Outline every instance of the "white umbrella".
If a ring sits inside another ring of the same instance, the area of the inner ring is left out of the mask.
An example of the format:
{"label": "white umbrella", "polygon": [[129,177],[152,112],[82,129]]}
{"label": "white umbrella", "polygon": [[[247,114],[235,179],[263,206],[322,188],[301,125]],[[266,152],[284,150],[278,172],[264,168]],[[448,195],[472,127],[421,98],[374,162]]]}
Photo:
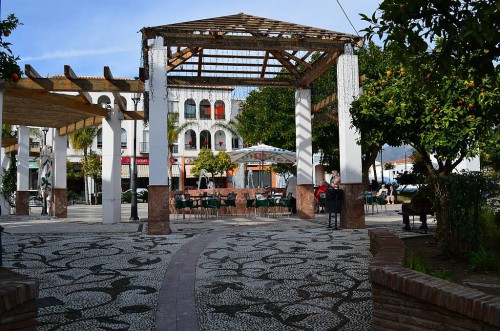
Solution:
{"label": "white umbrella", "polygon": [[[260,162],[263,170],[263,162],[278,163],[295,163],[296,159],[296,153],[291,151],[263,144],[260,144],[253,146],[228,152],[232,162],[236,162],[240,163],[247,162]],[[262,176],[260,176],[260,187],[262,187]]]}
{"label": "white umbrella", "polygon": [[44,145],[41,152],[40,157],[40,161],[38,181],[38,187],[43,199],[45,199],[51,195],[52,189],[52,159],[51,155],[48,150],[48,146]]}

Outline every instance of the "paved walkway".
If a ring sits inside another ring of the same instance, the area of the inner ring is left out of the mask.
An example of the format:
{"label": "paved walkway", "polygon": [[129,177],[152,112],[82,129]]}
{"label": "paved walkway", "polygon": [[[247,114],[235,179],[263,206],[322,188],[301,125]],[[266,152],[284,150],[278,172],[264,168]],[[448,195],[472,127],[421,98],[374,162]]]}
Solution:
{"label": "paved walkway", "polygon": [[[35,215],[31,217],[0,217],[0,223],[4,228],[4,266],[41,280],[38,321],[40,330],[317,330],[366,330],[370,328],[371,300],[367,269],[370,258],[367,230],[335,230],[327,228],[328,220],[324,214],[312,222],[289,218],[280,219],[231,217],[218,220],[178,219],[172,215],[173,236],[147,236],[142,222],[129,222],[130,205],[123,205],[123,223],[104,225],[100,223],[100,206],[70,206],[68,219],[48,219]],[[416,234],[401,231],[400,206],[388,206],[386,211],[366,215],[366,227],[387,227],[403,236]],[[147,205],[139,203],[139,216],[147,219]]]}

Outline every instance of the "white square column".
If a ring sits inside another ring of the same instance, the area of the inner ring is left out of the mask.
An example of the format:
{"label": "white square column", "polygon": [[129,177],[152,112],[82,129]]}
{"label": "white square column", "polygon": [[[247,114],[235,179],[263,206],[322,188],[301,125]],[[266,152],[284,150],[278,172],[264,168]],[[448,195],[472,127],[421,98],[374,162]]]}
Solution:
{"label": "white square column", "polygon": [[53,147],[53,164],[54,182],[52,192],[51,206],[52,214],[60,218],[67,218],[67,205],[68,201],[67,180],[67,141],[68,139],[66,135],[60,136],[60,129],[54,129],[52,139]]}
{"label": "white square column", "polygon": [[153,45],[150,49],[149,56],[149,90],[149,126],[150,140],[149,145],[150,165],[148,193],[148,233],[153,235],[162,234],[170,234],[169,217],[170,195],[168,183],[169,171],[167,162],[168,156],[167,125],[167,112],[168,108],[167,95],[167,49],[164,45],[164,41],[162,37],[156,37]]}
{"label": "white square column", "polygon": [[295,95],[295,112],[296,134],[296,151],[297,177],[296,198],[297,216],[302,219],[314,219],[314,195],[313,172],[312,134],[311,113],[311,89],[297,89]]}
{"label": "white square column", "polygon": [[121,222],[121,113],[115,102],[115,106],[109,110],[108,118],[104,119],[102,125],[103,142],[102,147],[102,211],[103,223],[117,223]]}
{"label": "white square column", "polygon": [[[4,152],[4,148],[0,148],[0,164],[1,162],[0,171],[0,185],[3,181],[3,168],[6,167],[5,165],[7,161],[8,161]],[[4,82],[1,82],[0,91],[0,124],[4,123],[3,122],[3,97],[4,91],[3,86]],[[1,207],[2,206],[6,206],[4,198],[0,195],[0,209]],[[8,214],[8,210],[1,210],[2,214]],[[2,136],[0,133],[0,146],[2,146]]]}
{"label": "white square column", "polygon": [[168,107],[167,96],[167,74],[166,70],[167,54],[167,49],[163,45],[163,37],[157,37],[151,51],[150,69],[149,110],[149,131],[150,135],[149,150],[149,160],[150,164],[149,181],[149,185],[168,185],[168,167],[167,163],[168,153],[167,128],[167,111]]}
{"label": "white square column", "polygon": [[351,124],[352,119],[350,114],[351,104],[359,94],[359,79],[358,58],[356,55],[344,54],[339,57],[337,65],[338,110],[339,132],[340,164],[340,169],[341,183],[345,184],[362,182],[362,159],[361,146],[357,144],[357,140],[360,139],[360,135]]}
{"label": "white square column", "polygon": [[[362,159],[361,146],[357,144],[357,140],[360,139],[360,135],[355,128],[351,127],[351,116],[350,111],[352,102],[359,94],[359,80],[358,57],[352,54],[344,54],[339,57],[337,65],[337,86],[340,158],[340,171],[341,183],[340,188],[342,189],[340,223],[341,228],[350,229],[365,228],[364,207],[364,188],[362,182]],[[345,50],[349,52],[352,48],[349,45]]]}
{"label": "white square column", "polygon": [[17,191],[29,191],[29,128],[26,126],[18,126],[18,147],[17,170]]}

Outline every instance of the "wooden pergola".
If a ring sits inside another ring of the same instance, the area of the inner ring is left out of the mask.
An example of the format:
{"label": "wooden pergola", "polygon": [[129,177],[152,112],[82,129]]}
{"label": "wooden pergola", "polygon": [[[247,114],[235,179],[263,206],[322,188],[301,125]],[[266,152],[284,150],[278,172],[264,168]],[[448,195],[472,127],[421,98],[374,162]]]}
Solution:
{"label": "wooden pergola", "polygon": [[[43,78],[29,65],[25,65],[25,73],[28,78],[23,78],[16,82],[4,82],[3,124],[55,128],[59,129],[62,136],[84,128],[101,124],[102,118],[108,116],[108,110],[99,105],[93,103],[88,92],[112,92],[117,100],[119,108],[123,112],[125,120],[144,120],[143,112],[127,111],[119,93],[144,92],[144,83],[138,80],[119,78],[114,78],[109,68],[104,66],[104,75],[100,77],[77,76],[69,65],[64,65],[64,75]],[[4,148],[9,140],[2,144]],[[62,94],[56,92],[69,93],[71,94]]]}
{"label": "wooden pergola", "polygon": [[159,36],[164,37],[164,44],[167,48],[167,74],[168,84],[179,85],[223,86],[266,86],[307,88],[314,80],[325,72],[344,51],[345,44],[358,44],[362,39],[358,36],[239,13],[234,15],[152,27],[146,27],[142,29],[145,75],[149,72],[148,61],[149,40]]}

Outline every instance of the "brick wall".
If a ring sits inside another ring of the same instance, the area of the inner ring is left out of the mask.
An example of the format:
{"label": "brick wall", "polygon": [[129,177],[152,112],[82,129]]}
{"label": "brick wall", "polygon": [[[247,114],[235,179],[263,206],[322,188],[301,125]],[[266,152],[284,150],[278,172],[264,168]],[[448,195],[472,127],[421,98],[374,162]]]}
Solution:
{"label": "brick wall", "polygon": [[372,325],[372,330],[482,330],[486,331],[500,330],[500,297],[488,295],[483,292],[443,280],[415,271],[403,267],[405,250],[403,241],[386,230],[377,229],[369,230],[370,248],[374,258],[369,268],[369,277],[372,284],[372,298],[373,302]]}

